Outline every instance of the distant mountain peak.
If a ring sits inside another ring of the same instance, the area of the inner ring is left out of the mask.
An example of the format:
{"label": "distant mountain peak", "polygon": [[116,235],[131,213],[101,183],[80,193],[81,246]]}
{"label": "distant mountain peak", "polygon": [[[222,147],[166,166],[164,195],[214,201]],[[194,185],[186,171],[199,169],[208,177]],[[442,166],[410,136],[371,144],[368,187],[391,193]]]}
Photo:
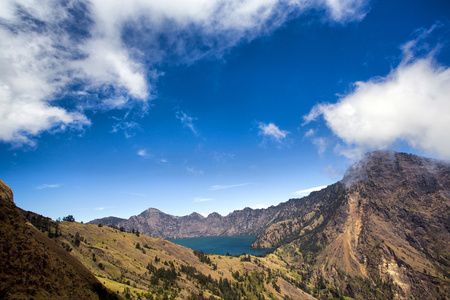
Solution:
{"label": "distant mountain peak", "polygon": [[199,219],[203,219],[206,218],[202,215],[196,212],[192,212],[189,216],[189,217]]}
{"label": "distant mountain peak", "polygon": [[223,217],[218,213],[216,212],[214,212],[210,213],[207,217],[208,218],[219,218]]}
{"label": "distant mountain peak", "polygon": [[155,208],[149,208],[143,212],[152,213],[161,213],[163,212]]}

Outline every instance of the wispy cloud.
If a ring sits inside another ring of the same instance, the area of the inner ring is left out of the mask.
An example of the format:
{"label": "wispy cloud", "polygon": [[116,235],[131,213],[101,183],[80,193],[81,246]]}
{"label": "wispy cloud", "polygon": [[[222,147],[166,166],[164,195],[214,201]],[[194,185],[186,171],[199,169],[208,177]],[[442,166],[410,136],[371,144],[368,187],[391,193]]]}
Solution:
{"label": "wispy cloud", "polygon": [[146,197],[148,195],[141,193],[129,192],[131,193],[126,193],[132,196],[142,197]]}
{"label": "wispy cloud", "polygon": [[198,132],[193,123],[198,118],[194,118],[190,116],[186,113],[180,110],[177,110],[175,116],[176,114],[176,118],[180,120],[183,125],[184,126],[191,130],[194,134],[194,135],[198,136]]}
{"label": "wispy cloud", "polygon": [[60,184],[43,184],[35,188],[38,189],[47,189],[58,188],[62,185]]}
{"label": "wispy cloud", "polygon": [[450,67],[439,64],[434,57],[439,46],[430,51],[424,53],[424,49],[429,49],[429,45],[425,45],[425,40],[440,26],[435,25],[430,30],[422,30],[417,38],[404,44],[402,48],[403,52],[400,64],[384,77],[376,77],[364,82],[356,82],[354,90],[340,99],[336,104],[321,104],[314,107],[308,115],[304,116],[305,124],[316,121],[321,115],[332,132],[343,141],[344,145],[339,144],[334,148],[338,153],[351,158],[356,158],[363,152],[373,149],[385,149],[401,141],[416,149],[444,158],[450,158],[450,131],[442,129],[450,127],[450,102],[448,96],[450,92]]}
{"label": "wispy cloud", "polygon": [[302,190],[301,190],[294,192],[295,195],[302,196],[306,196],[310,194],[310,193],[315,191],[319,191],[327,187],[328,186],[317,186],[319,187],[314,187]]}
{"label": "wispy cloud", "polygon": [[137,151],[137,155],[142,157],[145,158],[149,158],[151,156],[146,149],[141,149]]}
{"label": "wispy cloud", "polygon": [[[169,57],[176,63],[189,64],[204,58],[221,58],[232,47],[270,33],[279,28],[290,19],[312,10],[319,11],[329,23],[344,23],[361,20],[367,12],[369,0],[346,0],[278,1],[256,0],[252,1],[230,0],[225,3],[221,0],[177,1],[143,1],[139,0],[117,1],[94,0],[88,1],[39,1],[3,0],[0,15],[3,24],[0,28],[0,98],[2,109],[0,121],[0,140],[8,143],[33,144],[33,138],[46,131],[83,128],[92,125],[85,112],[100,110],[136,110],[146,111],[155,97],[157,80],[162,74],[158,67]],[[195,134],[195,127],[187,115],[179,115]],[[53,101],[67,96],[70,101]],[[122,34],[125,30],[131,34]]]}
{"label": "wispy cloud", "polygon": [[113,125],[113,127],[111,131],[113,133],[123,132],[126,138],[129,138],[134,136],[138,130],[142,130],[141,126],[137,123],[133,121],[121,121]]}
{"label": "wispy cloud", "polygon": [[259,130],[258,134],[262,136],[278,143],[282,143],[283,141],[289,133],[288,131],[283,130],[279,129],[279,127],[272,123],[267,124],[262,122],[261,121],[258,125]]}
{"label": "wispy cloud", "polygon": [[222,152],[214,152],[213,155],[214,160],[219,163],[225,163],[235,158],[235,154]]}
{"label": "wispy cloud", "polygon": [[311,139],[312,143],[317,147],[318,154],[321,155],[326,151],[328,144],[327,140],[323,137],[320,137],[316,136],[316,131],[312,129],[310,129],[305,133],[304,137],[307,138]]}
{"label": "wispy cloud", "polygon": [[251,183],[246,183],[230,185],[215,185],[211,186],[209,190],[213,191],[227,189],[238,187],[246,186],[248,185],[255,184],[250,182]]}
{"label": "wispy cloud", "polygon": [[157,159],[156,162],[162,164],[168,163],[168,160],[164,158],[159,158],[161,159]]}
{"label": "wispy cloud", "polygon": [[198,197],[194,199],[193,202],[205,202],[212,201],[215,199],[213,198],[204,198]]}
{"label": "wispy cloud", "polygon": [[186,171],[192,174],[198,176],[198,175],[202,175],[205,173],[201,170],[198,170],[193,167],[188,167],[187,166]]}

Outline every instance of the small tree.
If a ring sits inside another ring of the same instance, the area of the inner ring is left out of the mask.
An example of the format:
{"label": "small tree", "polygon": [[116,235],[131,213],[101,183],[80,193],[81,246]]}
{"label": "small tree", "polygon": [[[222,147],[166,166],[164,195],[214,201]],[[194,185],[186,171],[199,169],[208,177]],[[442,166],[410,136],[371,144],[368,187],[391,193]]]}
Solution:
{"label": "small tree", "polygon": [[74,244],[77,248],[80,244],[80,242],[82,238],[79,233],[80,232],[77,232],[76,231]]}
{"label": "small tree", "polygon": [[71,222],[75,222],[75,217],[74,219],[73,215],[69,215],[65,217],[64,216],[62,220],[65,221]]}

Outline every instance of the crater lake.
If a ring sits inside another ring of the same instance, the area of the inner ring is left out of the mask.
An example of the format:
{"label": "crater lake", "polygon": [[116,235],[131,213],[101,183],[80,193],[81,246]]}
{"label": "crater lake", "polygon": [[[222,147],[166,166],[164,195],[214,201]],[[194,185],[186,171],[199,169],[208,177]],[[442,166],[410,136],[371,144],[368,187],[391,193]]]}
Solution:
{"label": "crater lake", "polygon": [[227,253],[231,255],[239,255],[244,253],[254,255],[262,255],[274,249],[253,249],[249,246],[255,241],[256,237],[254,236],[210,236],[208,237],[182,238],[174,239],[170,239],[169,241],[194,250],[200,251],[200,250],[207,254],[211,254],[226,255]]}

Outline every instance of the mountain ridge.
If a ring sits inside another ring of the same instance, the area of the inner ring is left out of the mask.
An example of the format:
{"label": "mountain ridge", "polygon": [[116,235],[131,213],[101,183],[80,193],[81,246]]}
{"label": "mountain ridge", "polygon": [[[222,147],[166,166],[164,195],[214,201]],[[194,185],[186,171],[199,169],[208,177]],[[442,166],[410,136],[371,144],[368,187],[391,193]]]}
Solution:
{"label": "mountain ridge", "polygon": [[450,163],[401,153],[379,151],[370,153],[349,168],[343,180],[318,193],[323,194],[339,184],[341,188],[334,197],[316,201],[315,206],[310,212],[311,216],[305,219],[305,215],[269,226],[255,241],[256,245],[271,246],[278,245],[276,253],[292,266],[307,271],[308,276],[319,278],[325,283],[338,287],[352,297],[411,298],[445,299],[449,295],[450,245]]}
{"label": "mountain ridge", "polygon": [[[137,226],[150,222],[155,229],[160,226],[169,232],[187,236],[216,235],[253,234],[258,236],[252,246],[256,248],[276,248],[274,254],[291,267],[299,271],[309,284],[319,285],[325,289],[316,291],[315,296],[325,296],[335,290],[353,298],[394,298],[398,299],[419,298],[423,295],[430,299],[445,299],[450,293],[450,181],[450,164],[444,161],[389,151],[375,151],[368,154],[348,168],[342,180],[306,197],[295,199],[264,209],[254,210],[249,208],[233,212],[213,223],[208,217],[194,220],[188,216],[175,219],[167,226],[163,222],[167,216],[158,212],[159,220],[143,220],[132,216],[133,222],[126,224],[132,228],[144,228]],[[166,233],[162,229],[158,234]]]}

